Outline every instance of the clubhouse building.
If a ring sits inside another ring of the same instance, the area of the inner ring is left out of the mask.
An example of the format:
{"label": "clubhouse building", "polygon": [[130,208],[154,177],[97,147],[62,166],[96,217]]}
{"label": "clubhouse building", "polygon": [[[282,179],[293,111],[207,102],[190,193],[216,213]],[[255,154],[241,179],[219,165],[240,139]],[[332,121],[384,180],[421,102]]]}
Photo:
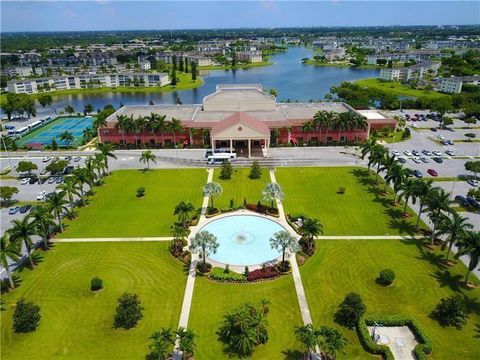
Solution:
{"label": "clubhouse building", "polygon": [[[170,146],[176,143],[180,146],[206,146],[216,149],[220,148],[234,151],[240,156],[268,156],[268,150],[271,145],[300,145],[304,143],[312,144],[361,142],[367,138],[371,129],[392,128],[396,127],[396,121],[382,116],[363,115],[343,102],[277,103],[275,97],[263,91],[262,85],[217,85],[216,91],[204,98],[202,104],[188,105],[142,105],[124,106],[106,119],[106,126],[99,128],[98,133],[101,142],[140,147],[147,146],[154,147],[156,143]],[[153,132],[148,128],[144,131],[122,129],[117,119],[122,116],[133,119],[141,117],[151,117],[152,113],[165,116],[167,122],[173,118],[180,120],[183,130],[171,131],[166,130]],[[353,112],[362,116],[366,123],[364,127],[343,129],[334,127],[310,126],[303,125],[312,120],[315,114],[320,111],[339,113]]]}

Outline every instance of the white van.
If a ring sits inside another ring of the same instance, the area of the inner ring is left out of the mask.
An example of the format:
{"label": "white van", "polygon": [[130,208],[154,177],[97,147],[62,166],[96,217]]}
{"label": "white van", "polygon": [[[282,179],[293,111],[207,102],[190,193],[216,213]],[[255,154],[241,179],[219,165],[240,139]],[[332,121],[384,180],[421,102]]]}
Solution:
{"label": "white van", "polygon": [[207,164],[219,164],[223,163],[223,161],[227,160],[232,161],[236,160],[236,154],[234,153],[215,153],[217,154],[208,156],[207,160]]}

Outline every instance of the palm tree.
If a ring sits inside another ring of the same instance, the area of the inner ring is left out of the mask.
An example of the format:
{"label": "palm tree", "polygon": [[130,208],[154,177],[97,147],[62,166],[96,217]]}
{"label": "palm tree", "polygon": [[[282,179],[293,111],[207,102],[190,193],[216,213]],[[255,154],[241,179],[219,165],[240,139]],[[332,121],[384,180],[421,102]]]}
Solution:
{"label": "palm tree", "polygon": [[53,217],[49,211],[45,206],[36,206],[29,215],[32,219],[35,226],[37,235],[41,236],[43,240],[44,245],[44,249],[47,250],[48,248],[48,238],[51,232],[51,228],[55,226],[53,219]]}
{"label": "palm tree", "polygon": [[388,191],[387,190],[387,187],[390,181],[392,180],[391,177],[394,171],[395,171],[394,166],[399,164],[396,161],[395,156],[385,153],[384,157],[381,160],[381,166],[378,171],[386,171],[385,180],[384,192]]}
{"label": "palm tree", "polygon": [[430,239],[431,245],[433,245],[436,233],[437,227],[439,223],[442,211],[451,212],[450,206],[454,203],[450,198],[450,194],[443,189],[439,188],[433,188],[429,196],[426,200],[426,206],[425,211],[429,213],[433,221],[433,226],[432,233]]}
{"label": "palm tree", "polygon": [[206,258],[211,252],[216,253],[217,249],[219,245],[216,236],[206,230],[202,230],[195,235],[191,242],[190,249],[192,252],[196,252],[200,254],[202,258],[203,262],[203,269],[206,270]]}
{"label": "palm tree", "polygon": [[[164,115],[156,114],[156,117],[154,123],[150,125],[151,130],[155,133],[156,132],[160,132],[162,137],[162,147],[165,147],[165,134],[168,130],[168,124],[166,121],[166,115]],[[156,139],[155,142],[156,144]]]}
{"label": "palm tree", "polygon": [[128,117],[124,115],[118,115],[117,117],[117,121],[115,124],[115,128],[116,130],[121,132],[122,137],[122,141],[125,148],[126,143],[125,140],[125,132],[127,132],[128,125],[128,121],[129,121]]}
{"label": "palm tree", "polygon": [[314,121],[307,121],[303,123],[302,128],[302,132],[306,134],[306,139],[305,143],[308,143],[309,139],[309,134],[315,130],[315,126],[313,122]]}
{"label": "palm tree", "polygon": [[398,191],[400,190],[403,183],[408,176],[410,170],[403,168],[400,164],[396,163],[391,166],[391,167],[385,179],[387,183],[392,183],[392,186],[394,190],[394,197],[393,201],[395,204]]}
{"label": "palm tree", "polygon": [[220,184],[213,182],[208,182],[203,188],[203,192],[204,196],[208,196],[210,200],[211,206],[209,207],[213,208],[214,206],[214,201],[213,203],[214,198],[220,195],[223,191],[223,189]]}
{"label": "palm tree", "polygon": [[4,269],[6,269],[7,275],[11,288],[15,287],[12,276],[11,271],[9,267],[8,260],[13,260],[11,261],[16,262],[21,258],[19,242],[13,241],[9,238],[8,233],[5,233],[0,239],[0,262]]}
{"label": "palm tree", "polygon": [[368,166],[368,170],[370,173],[370,168],[373,163],[372,160],[373,160],[372,156],[371,156],[376,146],[377,146],[375,137],[371,137],[365,141],[360,147],[361,151],[361,158],[364,159],[368,154],[369,158]]}
{"label": "palm tree", "polygon": [[399,200],[404,199],[405,202],[403,212],[405,215],[407,208],[409,199],[412,198],[412,202],[415,204],[416,200],[417,188],[417,182],[414,180],[406,178],[402,183],[399,189],[403,192],[400,195]]}
{"label": "palm tree", "polygon": [[174,139],[174,144],[177,145],[176,138],[176,134],[184,131],[184,129],[182,125],[180,120],[173,118],[172,118],[169,124],[168,128],[171,133],[173,133]]}
{"label": "palm tree", "polygon": [[274,237],[270,238],[270,242],[271,248],[282,252],[282,266],[285,266],[285,256],[286,252],[296,252],[298,244],[295,238],[287,231],[280,231],[275,233],[274,232]]}
{"label": "palm tree", "polygon": [[347,130],[350,126],[350,112],[342,112],[344,113],[339,113],[337,117],[336,116],[335,128],[338,129],[337,141],[340,143],[340,137],[341,131],[343,131]]}
{"label": "palm tree", "polygon": [[67,130],[63,132],[59,135],[61,141],[65,143],[67,147],[68,146],[75,140],[73,139],[75,139],[72,133],[71,133]]}
{"label": "palm tree", "polygon": [[140,157],[139,160],[139,161],[147,164],[148,171],[150,169],[149,165],[150,161],[156,163],[156,157],[152,152],[151,150],[147,150],[142,152]]}
{"label": "palm tree", "polygon": [[62,191],[58,192],[54,192],[50,193],[50,194],[47,201],[48,207],[49,209],[57,219],[58,220],[58,224],[60,227],[60,231],[63,232],[63,225],[61,221],[61,216],[63,211],[67,211],[67,207],[65,206],[68,202],[64,199],[65,195],[65,191]]}
{"label": "palm tree", "polygon": [[310,251],[313,247],[314,241],[314,238],[322,234],[323,234],[323,226],[319,220],[311,218],[306,218],[303,222],[299,229],[301,233],[303,238],[306,239],[307,243],[307,247]]}
{"label": "palm tree", "polygon": [[74,113],[75,112],[74,108],[70,105],[67,105],[64,109],[65,113],[70,114]]}
{"label": "palm tree", "polygon": [[36,235],[35,223],[28,221],[30,220],[28,216],[26,216],[20,220],[16,219],[11,221],[12,227],[8,231],[10,236],[10,240],[14,242],[23,242],[27,251],[28,256],[32,269],[34,265],[31,255],[32,250],[34,246],[32,241],[31,236]]}
{"label": "palm tree", "polygon": [[323,110],[316,112],[313,118],[313,121],[315,125],[319,130],[319,143],[321,140],[321,133],[322,127],[327,127],[329,122],[330,116],[331,118],[330,113],[324,110]]}
{"label": "palm tree", "polygon": [[432,180],[428,180],[418,179],[417,181],[416,179],[415,192],[415,197],[419,199],[419,211],[417,217],[416,226],[418,229],[421,213],[423,212],[423,208],[433,189],[432,184]]}
{"label": "palm tree", "polygon": [[189,359],[193,356],[196,345],[194,341],[195,333],[191,330],[180,327],[176,333],[178,340],[178,348],[182,353],[182,359]]}
{"label": "palm tree", "polygon": [[174,215],[178,216],[178,220],[182,223],[183,227],[187,228],[186,224],[187,222],[190,218],[190,214],[195,211],[195,208],[193,204],[189,202],[187,203],[183,201],[180,202],[180,203],[176,205],[174,211]]}
{"label": "palm tree", "polygon": [[146,117],[138,116],[136,120],[135,121],[135,126],[136,132],[138,132],[140,134],[141,138],[142,148],[144,145],[144,136],[143,136],[146,131],[148,127],[148,123]]}
{"label": "palm tree", "polygon": [[318,346],[319,342],[319,338],[321,334],[320,329],[316,329],[312,324],[308,324],[297,328],[295,331],[298,340],[305,346],[306,350],[305,354],[307,359],[312,359],[312,354],[315,350],[316,346]]}
{"label": "palm tree", "polygon": [[183,248],[183,244],[186,239],[190,233],[189,229],[183,226],[176,223],[170,227],[170,232],[173,238],[172,245],[177,253],[181,252]]}
{"label": "palm tree", "polygon": [[97,145],[97,150],[99,150],[104,157],[106,170],[108,174],[109,169],[108,158],[117,159],[116,155],[113,153],[114,149],[113,144],[99,143]]}
{"label": "palm tree", "polygon": [[67,196],[69,200],[71,211],[73,211],[74,205],[74,195],[79,195],[78,192],[78,187],[76,183],[74,178],[66,178],[64,182],[56,187],[58,189],[61,191],[64,191]]}
{"label": "palm tree", "polygon": [[335,359],[338,351],[342,351],[347,344],[347,340],[343,336],[337,329],[329,327],[324,326],[320,327],[321,340],[320,343],[321,347],[324,352],[331,357]]}
{"label": "palm tree", "polygon": [[458,247],[459,249],[455,257],[457,258],[463,255],[468,255],[470,259],[465,279],[465,284],[468,285],[468,279],[471,272],[478,266],[480,259],[480,232],[476,231],[467,231],[463,233],[458,242]]}
{"label": "palm tree", "polygon": [[282,190],[282,189],[278,183],[269,183],[262,192],[262,196],[265,201],[270,201],[270,208],[274,209],[274,201],[277,200],[281,202],[284,199],[285,195]]}
{"label": "palm tree", "polygon": [[352,112],[352,118],[354,126],[354,127],[356,130],[355,140],[358,142],[358,134],[359,130],[364,130],[364,131],[368,129],[368,123],[365,118],[365,117],[359,114],[355,113]]}
{"label": "palm tree", "polygon": [[151,352],[148,358],[152,357],[151,358],[159,360],[166,360],[170,356],[169,352],[171,347],[174,343],[174,334],[171,329],[162,328],[160,331],[157,331],[151,335],[149,339],[152,340],[152,344],[149,345]]}
{"label": "palm tree", "polygon": [[384,161],[386,155],[388,154],[388,150],[381,145],[376,145],[372,150],[369,160],[371,160],[373,164],[377,166],[376,173],[377,174],[376,181],[378,185],[378,182],[379,174],[381,170],[381,165],[384,164],[385,159]]}
{"label": "palm tree", "polygon": [[102,127],[106,127],[107,125],[107,121],[105,116],[97,116],[94,120],[92,124],[93,128],[98,130],[98,129]]}
{"label": "palm tree", "polygon": [[449,256],[452,248],[458,239],[462,237],[467,230],[473,229],[472,224],[468,223],[469,219],[459,215],[456,211],[452,211],[450,216],[443,216],[438,226],[438,233],[441,235],[447,235],[445,245],[441,248],[444,249],[448,242],[448,249],[445,261],[448,265]]}
{"label": "palm tree", "polygon": [[96,181],[97,176],[95,172],[96,167],[97,168],[93,158],[91,157],[86,160],[85,165],[86,172],[90,189],[91,192],[93,192],[94,184],[95,179]]}
{"label": "palm tree", "polygon": [[96,177],[100,178],[105,174],[106,166],[106,160],[105,156],[101,153],[97,153],[93,156],[92,160],[94,168],[98,170],[98,176]]}
{"label": "palm tree", "polygon": [[80,198],[81,196],[83,206],[86,206],[85,205],[84,184],[88,183],[89,179],[89,176],[87,171],[86,168],[75,168],[72,173],[73,177],[77,183],[80,191]]}

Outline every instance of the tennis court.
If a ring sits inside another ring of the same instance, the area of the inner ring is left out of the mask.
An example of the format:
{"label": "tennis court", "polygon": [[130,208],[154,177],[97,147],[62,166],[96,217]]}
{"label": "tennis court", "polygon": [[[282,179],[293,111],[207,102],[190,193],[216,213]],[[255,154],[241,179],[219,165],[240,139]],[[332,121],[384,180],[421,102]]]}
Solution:
{"label": "tennis court", "polygon": [[83,135],[83,130],[92,126],[94,118],[92,117],[59,117],[46,125],[29,133],[17,141],[17,145],[21,147],[34,143],[45,145],[51,145],[53,138],[57,142],[58,146],[66,146],[67,144],[60,140],[60,134],[67,131],[73,135],[75,141],[71,145],[80,145]]}

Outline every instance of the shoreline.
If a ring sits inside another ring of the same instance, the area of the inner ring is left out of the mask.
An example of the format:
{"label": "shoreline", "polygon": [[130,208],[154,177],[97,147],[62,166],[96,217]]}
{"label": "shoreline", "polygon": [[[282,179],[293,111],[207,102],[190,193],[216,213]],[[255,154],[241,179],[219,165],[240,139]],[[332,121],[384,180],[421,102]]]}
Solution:
{"label": "shoreline", "polygon": [[233,67],[229,65],[217,65],[203,66],[199,66],[198,65],[197,70],[234,70],[251,68],[256,67],[260,67],[269,66],[273,65],[273,62],[267,61],[263,61],[260,63],[252,63]]}

